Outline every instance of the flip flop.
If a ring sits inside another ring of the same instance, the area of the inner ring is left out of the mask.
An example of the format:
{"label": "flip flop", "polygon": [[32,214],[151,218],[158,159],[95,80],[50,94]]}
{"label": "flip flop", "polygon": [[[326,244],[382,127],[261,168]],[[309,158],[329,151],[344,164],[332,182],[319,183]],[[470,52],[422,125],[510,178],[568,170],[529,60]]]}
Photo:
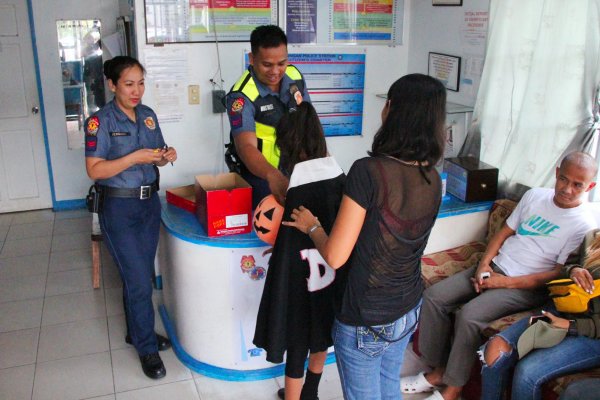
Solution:
{"label": "flip flop", "polygon": [[428,392],[434,391],[435,387],[428,382],[425,377],[423,372],[421,372],[417,375],[411,376],[401,378],[400,383],[402,393],[410,394]]}
{"label": "flip flop", "polygon": [[444,400],[443,396],[441,394],[438,390],[434,390],[432,394],[423,400]]}

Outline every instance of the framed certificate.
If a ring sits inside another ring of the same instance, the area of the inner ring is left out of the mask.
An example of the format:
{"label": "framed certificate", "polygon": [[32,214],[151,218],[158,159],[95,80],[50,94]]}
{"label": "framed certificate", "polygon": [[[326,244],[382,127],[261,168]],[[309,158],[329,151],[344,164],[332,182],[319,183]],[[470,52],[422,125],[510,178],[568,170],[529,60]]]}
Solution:
{"label": "framed certificate", "polygon": [[435,6],[462,6],[462,0],[432,0],[432,5]]}
{"label": "framed certificate", "polygon": [[461,65],[461,57],[431,52],[429,54],[428,71],[428,75],[438,79],[443,83],[448,90],[459,92],[460,73]]}

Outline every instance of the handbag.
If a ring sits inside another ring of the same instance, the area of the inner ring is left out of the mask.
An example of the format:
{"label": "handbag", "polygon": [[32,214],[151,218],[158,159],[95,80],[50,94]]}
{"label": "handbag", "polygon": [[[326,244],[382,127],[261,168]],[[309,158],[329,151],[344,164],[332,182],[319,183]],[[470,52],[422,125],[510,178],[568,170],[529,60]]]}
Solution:
{"label": "handbag", "polygon": [[559,279],[551,281],[546,284],[550,293],[550,297],[553,301],[557,310],[561,312],[570,313],[582,313],[588,311],[588,304],[591,299],[600,296],[600,279],[593,280],[595,289],[592,293],[588,293],[571,279]]}

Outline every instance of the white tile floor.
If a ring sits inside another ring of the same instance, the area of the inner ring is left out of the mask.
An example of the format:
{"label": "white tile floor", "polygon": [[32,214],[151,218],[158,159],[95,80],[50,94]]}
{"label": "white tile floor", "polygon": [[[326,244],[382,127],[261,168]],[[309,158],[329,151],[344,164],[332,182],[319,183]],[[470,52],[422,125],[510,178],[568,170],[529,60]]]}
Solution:
{"label": "white tile floor", "polygon": [[[0,399],[13,400],[58,400],[81,399],[114,400],[154,399],[199,400],[239,399],[250,400],[276,399],[276,390],[284,384],[282,378],[253,382],[228,382],[208,378],[193,372],[180,363],[172,350],[160,353],[168,371],[166,378],[156,381],[146,378],[142,373],[135,350],[124,342],[125,323],[122,306],[120,279],[114,265],[104,250],[102,256],[102,287],[94,291],[91,285],[90,215],[84,210],[55,213],[47,210],[20,213],[0,214]],[[342,394],[336,365],[328,365],[325,370],[320,389],[320,400],[342,399]],[[407,352],[402,374],[411,374],[421,368],[414,354]],[[157,316],[157,331],[164,334],[164,327]],[[423,399],[424,395],[404,396],[410,400]],[[160,304],[161,294],[159,290],[155,294],[155,304]]]}

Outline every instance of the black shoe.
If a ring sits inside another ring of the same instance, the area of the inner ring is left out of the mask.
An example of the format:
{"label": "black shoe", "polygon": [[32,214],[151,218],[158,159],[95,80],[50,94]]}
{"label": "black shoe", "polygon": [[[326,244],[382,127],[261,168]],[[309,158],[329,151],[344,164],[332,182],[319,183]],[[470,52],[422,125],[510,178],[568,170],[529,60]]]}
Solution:
{"label": "black shoe", "polygon": [[[171,348],[171,343],[169,339],[157,333],[156,335],[158,344],[158,349],[159,351],[163,351],[168,349]],[[127,335],[125,339],[126,343],[131,345],[132,341],[130,335]]]}
{"label": "black shoe", "polygon": [[162,361],[158,353],[156,352],[144,356],[140,356],[140,359],[143,371],[146,376],[152,379],[158,379],[163,378],[166,374],[166,370]]}
{"label": "black shoe", "polygon": [[[284,388],[280,388],[277,392],[278,399],[285,400],[285,390]],[[318,396],[315,400],[319,400]]]}

